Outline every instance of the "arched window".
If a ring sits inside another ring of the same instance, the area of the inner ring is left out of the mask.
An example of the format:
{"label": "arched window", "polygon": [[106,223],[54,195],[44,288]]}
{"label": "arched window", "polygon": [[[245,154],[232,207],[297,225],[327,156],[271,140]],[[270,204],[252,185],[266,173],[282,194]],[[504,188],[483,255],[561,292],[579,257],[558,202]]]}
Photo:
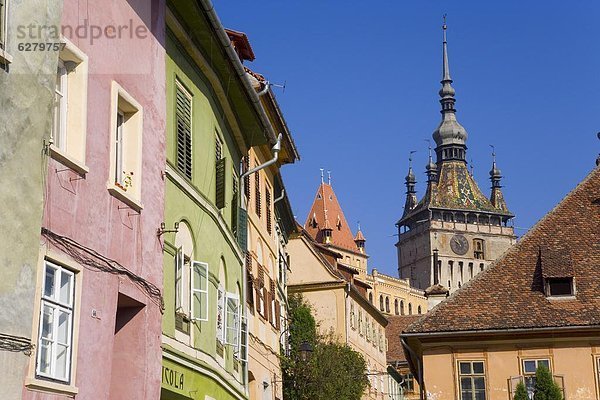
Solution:
{"label": "arched window", "polygon": [[481,239],[475,239],[473,240],[474,254],[474,258],[477,259],[481,259],[481,260],[485,259],[484,246],[484,241]]}
{"label": "arched window", "polygon": [[186,223],[180,223],[178,231],[175,236],[175,245],[177,249],[177,253],[175,259],[175,310],[182,315],[187,315],[190,311],[190,269],[191,261],[194,257],[194,243],[191,231]]}
{"label": "arched window", "polygon": [[411,315],[412,315],[412,305],[410,302],[408,305],[408,314]]}
{"label": "arched window", "polygon": [[379,298],[380,306],[380,311],[384,311],[384,299],[382,295],[380,295],[380,300]]}
{"label": "arched window", "polygon": [[386,296],[385,301],[385,309],[386,313],[389,313],[390,311],[390,304],[389,297]]}
{"label": "arched window", "polygon": [[372,305],[373,303],[373,294],[371,291],[369,294],[369,301]]}
{"label": "arched window", "polygon": [[421,314],[422,313],[422,309],[420,305],[418,307],[418,314]]}
{"label": "arched window", "polygon": [[398,299],[395,299],[394,305],[395,309],[395,315],[399,315],[399,308]]}
{"label": "arched window", "polygon": [[404,306],[404,302],[402,299],[400,302],[400,311],[401,315],[404,315],[405,313]]}

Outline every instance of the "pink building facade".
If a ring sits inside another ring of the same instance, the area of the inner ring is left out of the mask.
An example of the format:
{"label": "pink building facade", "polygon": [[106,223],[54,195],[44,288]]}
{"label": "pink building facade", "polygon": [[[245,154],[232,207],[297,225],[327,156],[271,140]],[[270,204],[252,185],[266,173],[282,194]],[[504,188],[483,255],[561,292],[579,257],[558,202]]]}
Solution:
{"label": "pink building facade", "polygon": [[34,301],[32,340],[35,344],[25,376],[22,398],[27,399],[159,399],[161,372],[162,254],[160,231],[164,210],[165,128],[166,104],[165,99],[164,0],[109,0],[103,1],[63,0],[61,48],[57,65],[55,100],[48,143],[45,148],[47,165],[41,240]]}

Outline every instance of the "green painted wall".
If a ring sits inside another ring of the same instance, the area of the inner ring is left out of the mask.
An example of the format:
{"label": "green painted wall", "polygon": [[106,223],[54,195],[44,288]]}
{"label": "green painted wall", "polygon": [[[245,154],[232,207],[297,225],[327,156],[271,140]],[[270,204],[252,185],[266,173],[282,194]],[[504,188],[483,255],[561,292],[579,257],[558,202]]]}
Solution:
{"label": "green painted wall", "polygon": [[[187,224],[192,234],[194,242],[194,260],[209,263],[209,321],[190,324],[195,348],[217,360],[216,319],[216,301],[220,259],[224,261],[226,278],[225,289],[231,292],[241,291],[243,278],[241,253],[235,241],[227,240],[230,229],[232,206],[232,181],[234,172],[239,164],[242,151],[237,147],[227,124],[222,117],[223,113],[207,80],[182,51],[171,34],[167,35],[167,162],[176,172],[175,83],[178,79],[193,95],[192,112],[192,180],[177,172],[177,178],[166,174],[165,221],[169,228],[177,221]],[[175,234],[167,232],[164,236],[164,289],[165,311],[163,318],[163,334],[175,338]],[[226,207],[219,211],[214,204],[216,193],[215,174],[215,134],[220,136],[223,142],[223,155],[226,159]],[[204,398],[205,394],[218,399],[228,399],[225,389],[199,372],[188,370],[189,379],[197,383],[195,398]],[[233,367],[233,349],[229,346],[224,346],[224,368],[218,368],[214,371],[226,381],[232,379],[231,374],[241,377],[242,366],[236,373]],[[193,193],[188,193],[177,182],[182,180],[189,183]],[[178,355],[198,365],[204,364],[184,354]],[[165,399],[176,399],[171,391],[164,390]],[[163,358],[164,367],[171,362]],[[225,229],[219,222],[225,221]]]}

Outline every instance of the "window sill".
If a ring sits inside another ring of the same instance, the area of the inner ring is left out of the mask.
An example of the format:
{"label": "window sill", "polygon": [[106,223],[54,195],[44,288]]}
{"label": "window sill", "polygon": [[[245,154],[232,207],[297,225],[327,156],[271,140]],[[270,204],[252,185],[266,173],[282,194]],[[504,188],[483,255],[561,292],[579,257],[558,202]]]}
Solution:
{"label": "window sill", "polygon": [[58,148],[51,144],[49,148],[51,157],[65,166],[71,169],[77,173],[82,176],[86,175],[89,171],[89,168],[82,163]]}
{"label": "window sill", "polygon": [[54,382],[47,381],[35,378],[27,377],[25,381],[25,387],[30,390],[46,392],[66,395],[74,398],[78,393],[78,389],[76,386]]}
{"label": "window sill", "polygon": [[107,188],[110,194],[118,199],[134,210],[134,211],[139,212],[144,208],[141,202],[117,187],[109,183]]}
{"label": "window sill", "polygon": [[13,62],[13,57],[3,49],[0,49],[0,64],[3,64],[7,65]]}

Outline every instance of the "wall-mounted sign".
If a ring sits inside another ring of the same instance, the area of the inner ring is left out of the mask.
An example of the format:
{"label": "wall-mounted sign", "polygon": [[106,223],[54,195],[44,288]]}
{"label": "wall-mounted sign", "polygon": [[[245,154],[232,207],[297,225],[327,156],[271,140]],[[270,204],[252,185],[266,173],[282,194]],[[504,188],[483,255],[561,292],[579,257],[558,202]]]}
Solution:
{"label": "wall-mounted sign", "polygon": [[181,372],[169,367],[162,366],[162,383],[182,391],[184,390],[185,375]]}

